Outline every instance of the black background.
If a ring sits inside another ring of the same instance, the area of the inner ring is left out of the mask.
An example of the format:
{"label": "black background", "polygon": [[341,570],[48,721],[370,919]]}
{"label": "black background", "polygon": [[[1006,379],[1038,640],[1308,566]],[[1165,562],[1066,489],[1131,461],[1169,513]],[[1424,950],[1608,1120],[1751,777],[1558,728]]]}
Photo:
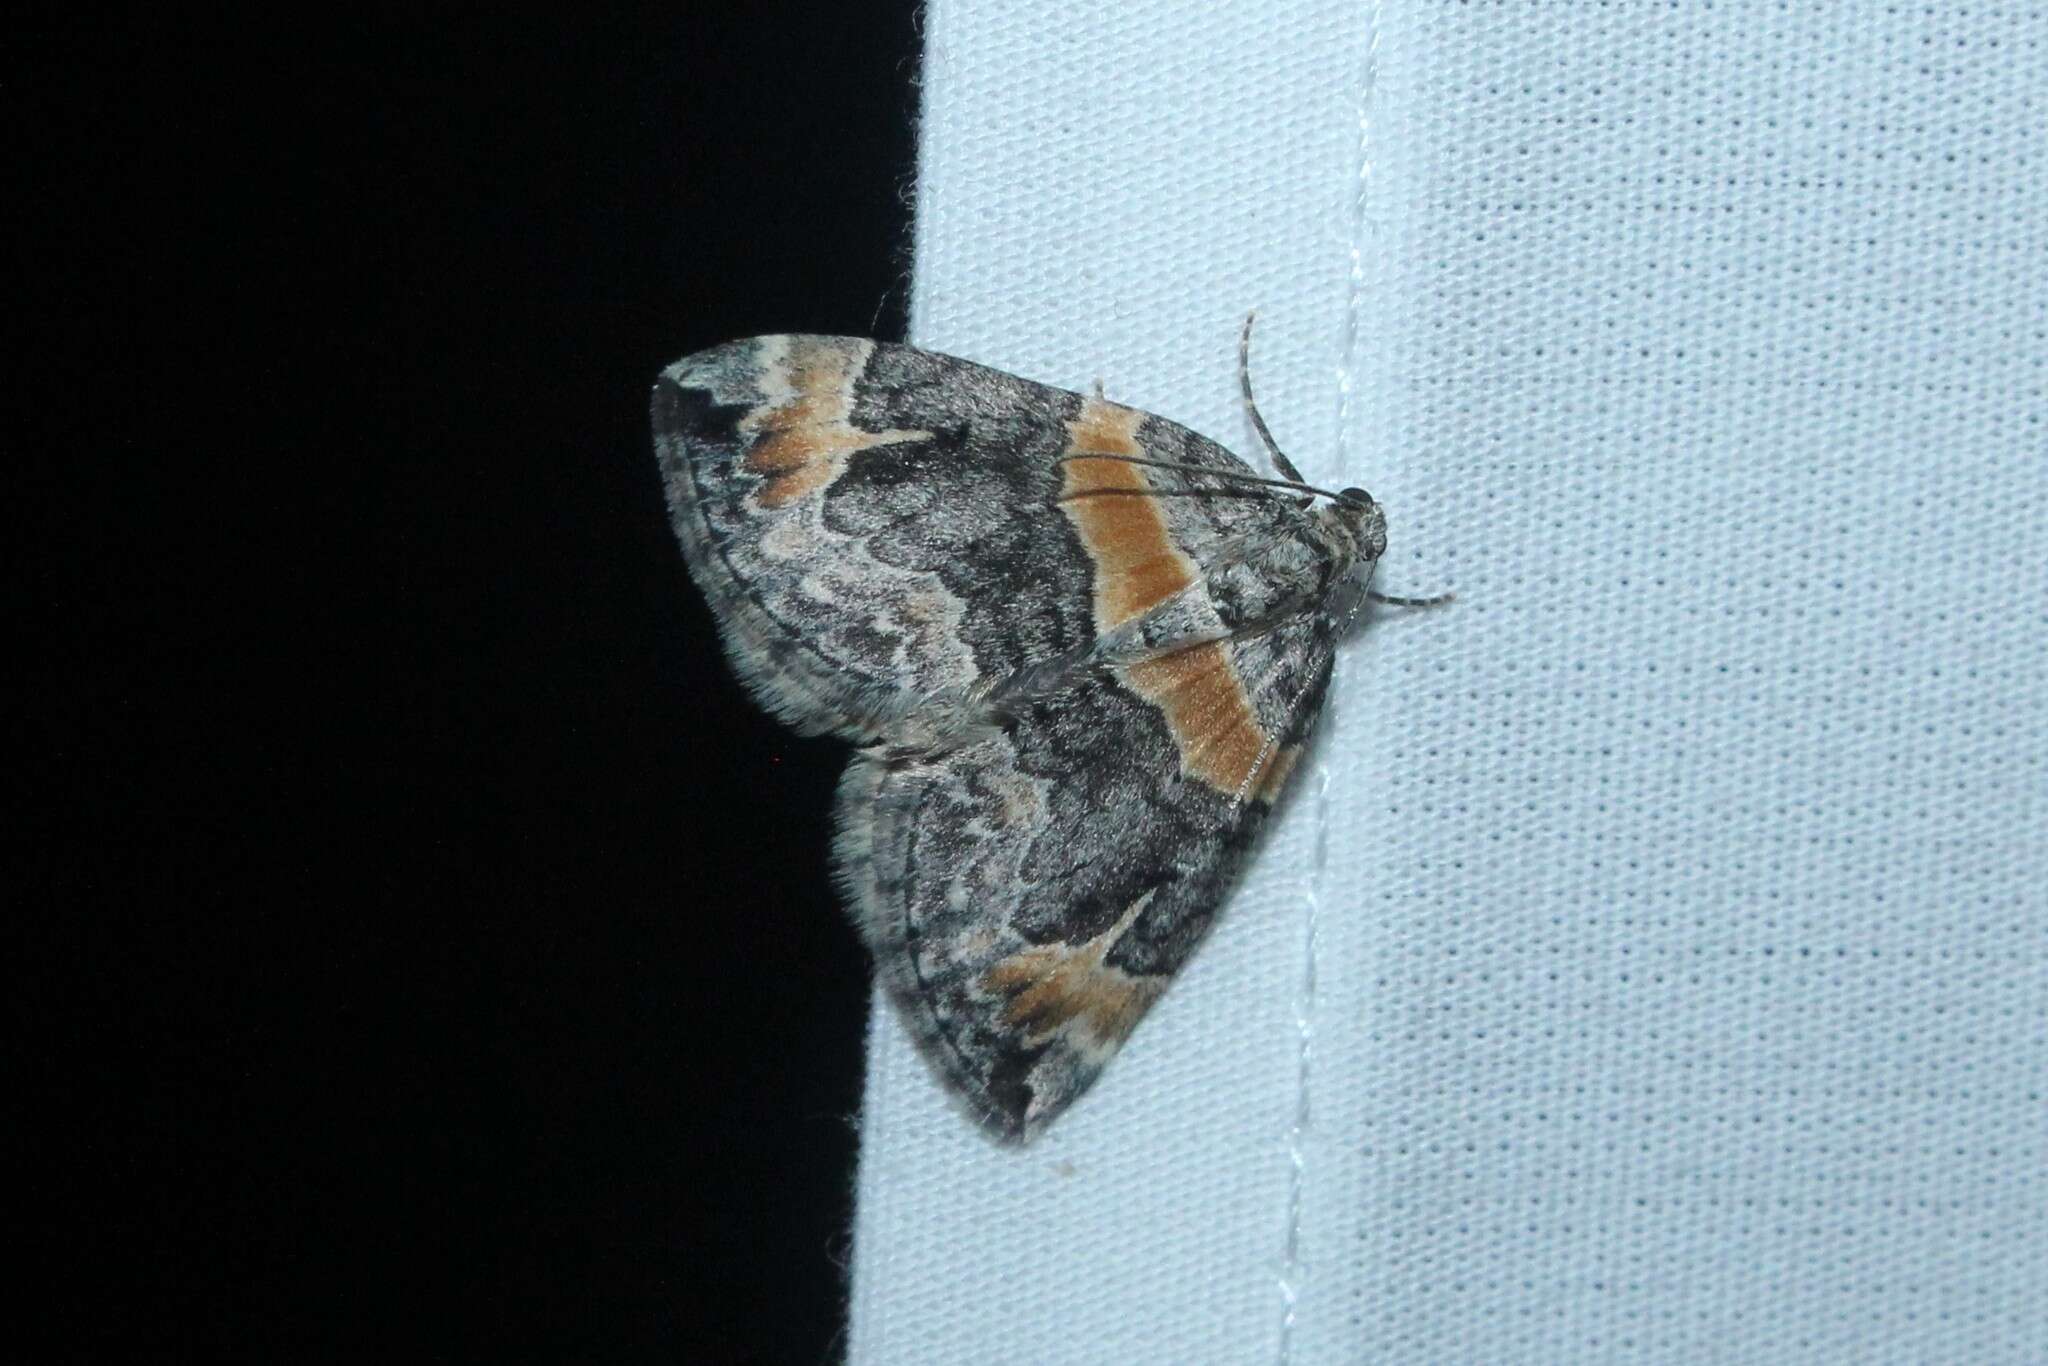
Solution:
{"label": "black background", "polygon": [[15,291],[30,350],[6,402],[22,494],[9,504],[28,702],[13,717],[23,818],[14,1014],[42,1142],[29,1162],[32,1359],[104,1357],[114,1347],[265,1360],[833,1360],[840,1345],[869,974],[828,884],[829,799],[842,751],[787,736],[731,680],[668,530],[647,431],[646,394],[663,363],[727,337],[786,330],[902,335],[919,41],[910,4],[679,4],[641,14],[344,7],[197,29],[177,14],[119,20],[53,9],[18,24],[6,101],[24,159]]}

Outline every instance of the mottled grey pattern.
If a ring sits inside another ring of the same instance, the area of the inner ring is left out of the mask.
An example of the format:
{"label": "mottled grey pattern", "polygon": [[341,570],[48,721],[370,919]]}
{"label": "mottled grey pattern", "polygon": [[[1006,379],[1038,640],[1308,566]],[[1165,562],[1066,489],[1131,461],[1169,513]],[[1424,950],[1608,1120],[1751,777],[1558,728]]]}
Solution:
{"label": "mottled grey pattern", "polygon": [[[839,734],[861,745],[841,787],[838,870],[853,913],[924,1052],[985,1124],[1004,1137],[1029,1137],[1084,1089],[1202,937],[1321,705],[1336,638],[1385,542],[1378,510],[1367,501],[1302,506],[1301,495],[1219,479],[1253,472],[1221,447],[1168,421],[913,348],[843,338],[769,337],[729,344],[685,359],[664,373],[653,400],[657,445],[676,528],[693,575],[715,607],[737,671],[773,710],[804,732]],[[1135,467],[1117,453],[1178,468]]]}

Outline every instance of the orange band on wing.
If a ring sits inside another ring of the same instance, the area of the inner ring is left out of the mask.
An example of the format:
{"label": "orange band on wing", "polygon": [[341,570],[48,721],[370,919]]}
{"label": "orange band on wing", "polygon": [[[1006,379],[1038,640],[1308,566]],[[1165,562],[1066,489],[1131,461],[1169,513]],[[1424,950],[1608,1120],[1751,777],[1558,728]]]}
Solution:
{"label": "orange band on wing", "polygon": [[[1115,459],[1088,460],[1071,458],[1064,466],[1063,505],[1095,567],[1095,617],[1098,630],[1105,631],[1126,622],[1196,582],[1196,565],[1172,544],[1164,517],[1141,467]],[[1089,397],[1079,416],[1069,422],[1068,456],[1099,454],[1145,458],[1135,434],[1146,414]]]}
{"label": "orange band on wing", "polygon": [[[1175,545],[1159,499],[1152,497],[1146,469],[1120,460],[1079,458],[1066,461],[1062,504],[1094,565],[1095,620],[1098,631],[1107,631],[1164,602],[1199,580],[1199,566]],[[1268,784],[1248,790],[1272,756],[1273,740],[1258,721],[1224,642],[1209,642],[1125,667],[1121,673],[1132,690],[1159,709],[1180,752],[1183,771],[1231,797],[1272,800]],[[1089,397],[1069,427],[1068,456],[1146,456],[1135,434],[1145,414]],[[1269,786],[1274,791],[1285,776],[1284,768]]]}
{"label": "orange band on wing", "polygon": [[872,342],[791,338],[789,352],[780,358],[764,357],[764,381],[769,397],[740,420],[737,427],[748,440],[745,468],[767,478],[755,497],[761,508],[779,508],[829,485],[843,470],[849,454],[883,444],[929,438],[929,432],[894,430],[868,432],[850,424],[854,390]]}
{"label": "orange band on wing", "polygon": [[1180,750],[1183,770],[1225,794],[1241,798],[1264,794],[1247,790],[1270,756],[1273,741],[1259,723],[1223,642],[1209,642],[1128,666],[1123,673],[1132,689],[1160,708]]}

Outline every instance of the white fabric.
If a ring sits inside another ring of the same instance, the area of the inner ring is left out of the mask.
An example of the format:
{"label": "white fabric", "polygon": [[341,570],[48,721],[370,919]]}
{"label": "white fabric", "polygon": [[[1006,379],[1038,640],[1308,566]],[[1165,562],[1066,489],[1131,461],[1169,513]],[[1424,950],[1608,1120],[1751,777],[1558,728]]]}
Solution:
{"label": "white fabric", "polygon": [[1208,943],[1092,1091],[1031,1148],[999,1150],[948,1106],[891,1012],[877,1002],[859,1184],[849,1350],[855,1363],[1676,1360],[2039,1361],[2048,1328],[2048,692],[2043,683],[2048,421],[2048,18],[2029,6],[1196,3],[933,0],[928,12],[913,341],[1175,417],[1258,460],[1235,396],[1234,337],[1246,311],[1261,309],[1252,371],[1274,432],[1312,480],[1368,487],[1390,513],[1383,591],[1461,595],[1439,613],[1381,613],[1344,651],[1317,749]]}

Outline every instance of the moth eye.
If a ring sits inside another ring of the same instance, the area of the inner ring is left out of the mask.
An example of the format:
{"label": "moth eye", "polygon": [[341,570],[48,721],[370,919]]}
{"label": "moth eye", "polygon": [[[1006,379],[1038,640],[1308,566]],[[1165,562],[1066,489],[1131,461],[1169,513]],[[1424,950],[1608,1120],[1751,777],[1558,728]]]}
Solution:
{"label": "moth eye", "polygon": [[1347,487],[1339,491],[1339,497],[1342,501],[1368,507],[1373,505],[1374,501],[1369,493],[1362,489],[1355,487]]}

